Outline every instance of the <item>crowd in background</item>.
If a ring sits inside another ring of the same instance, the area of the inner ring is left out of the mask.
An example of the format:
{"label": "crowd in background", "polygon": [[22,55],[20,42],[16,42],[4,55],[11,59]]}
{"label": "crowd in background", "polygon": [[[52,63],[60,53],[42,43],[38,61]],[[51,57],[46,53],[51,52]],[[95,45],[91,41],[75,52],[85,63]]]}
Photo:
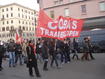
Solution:
{"label": "crowd in background", "polygon": [[[16,42],[12,39],[10,39],[8,43],[4,43],[0,41],[0,71],[2,71],[3,70],[2,63],[3,58],[7,58],[9,59],[8,62],[8,66],[11,67],[16,67],[18,63],[21,65],[26,64],[26,66],[29,70],[29,74],[30,76],[34,76],[33,73],[33,67],[35,71],[37,77],[41,77],[38,67],[38,62],[44,63],[43,64],[43,69],[44,71],[48,71],[48,65],[49,63],[47,62],[50,62],[50,67],[53,68],[54,66],[54,61],[55,63],[55,64],[58,69],[61,68],[61,64],[68,63],[72,62],[70,61],[76,58],[78,60],[93,60],[94,58],[92,54],[93,52],[92,46],[91,39],[90,37],[85,37],[83,41],[83,53],[82,57],[79,57],[78,54],[80,50],[79,47],[78,40],[74,38],[71,40],[72,39],[59,40],[55,39],[39,38],[36,43],[34,41],[30,40],[24,41],[24,42],[20,44],[21,43],[14,43]],[[71,58],[71,54],[73,54],[72,56]]]}

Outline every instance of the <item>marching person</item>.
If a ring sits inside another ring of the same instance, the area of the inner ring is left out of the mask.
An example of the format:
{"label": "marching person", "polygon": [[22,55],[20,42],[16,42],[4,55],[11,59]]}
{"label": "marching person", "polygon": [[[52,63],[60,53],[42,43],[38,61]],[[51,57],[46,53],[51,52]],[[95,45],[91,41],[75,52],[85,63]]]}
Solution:
{"label": "marching person", "polygon": [[42,46],[41,48],[42,56],[42,57],[44,61],[43,69],[44,71],[48,71],[48,66],[47,68],[48,60],[48,52],[47,41],[43,39],[42,40],[42,44],[41,42]]}
{"label": "marching person", "polygon": [[5,51],[5,49],[2,42],[0,40],[0,70],[1,72],[3,68],[2,65],[2,61]]}
{"label": "marching person", "polygon": [[78,48],[79,50],[78,43],[74,37],[73,42],[73,53],[74,53],[72,58],[73,60],[75,56],[77,59],[78,60],[79,60],[78,53]]}
{"label": "marching person", "polygon": [[70,63],[71,59],[70,58],[70,50],[68,42],[68,40],[65,40],[64,43],[64,51],[65,59],[65,63]]}
{"label": "marching person", "polygon": [[10,43],[9,43],[7,48],[9,55],[9,67],[11,67],[11,66],[15,67],[15,51],[16,45],[13,39],[10,39]]}
{"label": "marching person", "polygon": [[86,37],[84,38],[83,51],[84,53],[82,57],[81,58],[82,60],[86,59],[84,60],[89,60],[89,49],[88,42],[88,38]]}
{"label": "marching person", "polygon": [[41,77],[39,71],[37,63],[37,60],[35,54],[35,50],[33,49],[35,49],[34,45],[30,39],[28,46],[26,48],[28,60],[27,66],[29,69],[29,74],[32,78],[34,76],[33,73],[33,67],[35,71],[37,77]]}
{"label": "marching person", "polygon": [[57,57],[56,45],[55,40],[51,39],[50,43],[49,44],[49,52],[51,56],[51,62],[50,66],[53,67],[53,66],[54,60],[57,67],[58,68],[59,68],[58,64]]}
{"label": "marching person", "polygon": [[16,65],[19,59],[19,64],[22,65],[23,63],[22,50],[22,45],[18,43],[17,42],[15,52],[16,56],[15,63]]}
{"label": "marching person", "polygon": [[89,52],[90,57],[93,61],[95,59],[92,54],[94,50],[93,51],[93,47],[91,41],[91,37],[88,36],[88,40]]}

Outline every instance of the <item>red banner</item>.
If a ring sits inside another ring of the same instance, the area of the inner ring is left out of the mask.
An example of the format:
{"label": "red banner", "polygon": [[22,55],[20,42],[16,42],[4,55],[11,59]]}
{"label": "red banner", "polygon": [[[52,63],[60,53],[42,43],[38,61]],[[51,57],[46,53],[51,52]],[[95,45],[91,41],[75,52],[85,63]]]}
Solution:
{"label": "red banner", "polygon": [[52,38],[59,39],[64,39],[68,37],[79,37],[80,35],[81,30],[83,25],[83,20],[70,18],[60,16],[58,19],[54,20],[53,20],[46,15],[42,9],[39,13],[39,17],[37,29],[37,36],[44,37]]}

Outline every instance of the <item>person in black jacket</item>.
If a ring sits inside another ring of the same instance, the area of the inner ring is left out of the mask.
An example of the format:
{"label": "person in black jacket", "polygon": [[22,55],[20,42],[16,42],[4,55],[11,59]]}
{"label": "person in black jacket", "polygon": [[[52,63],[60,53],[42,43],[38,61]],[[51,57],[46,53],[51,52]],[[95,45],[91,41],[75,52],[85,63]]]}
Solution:
{"label": "person in black jacket", "polygon": [[21,44],[17,43],[16,46],[15,53],[16,57],[15,55],[16,58],[15,63],[16,65],[18,61],[18,59],[21,66],[23,64],[22,59],[22,48]]}
{"label": "person in black jacket", "polygon": [[48,52],[47,41],[46,42],[43,38],[42,43],[41,51],[42,53],[42,57],[44,61],[43,69],[44,71],[48,71],[47,65],[48,63]]}
{"label": "person in black jacket", "polygon": [[51,56],[51,62],[50,66],[53,67],[53,66],[54,60],[57,67],[58,69],[59,67],[58,68],[57,56],[56,45],[55,40],[52,39],[49,44],[49,52]]}
{"label": "person in black jacket", "polygon": [[64,51],[65,59],[65,63],[69,63],[71,61],[70,56],[70,50],[69,45],[67,40],[65,40],[64,43]]}
{"label": "person in black jacket", "polygon": [[5,49],[2,42],[0,40],[0,72],[3,68],[2,65],[2,61],[5,51]]}
{"label": "person in black jacket", "polygon": [[14,68],[15,66],[15,54],[16,44],[13,39],[10,39],[10,41],[8,45],[7,50],[9,54],[9,67],[13,66]]}
{"label": "person in black jacket", "polygon": [[33,76],[33,72],[32,68],[34,68],[35,72],[37,77],[41,77],[39,71],[37,63],[37,60],[35,54],[34,48],[35,48],[33,43],[31,42],[33,41],[29,41],[29,43],[27,47],[26,48],[28,59],[27,67],[29,68],[29,75],[33,77],[34,75]]}
{"label": "person in black jacket", "polygon": [[78,61],[79,59],[78,54],[79,46],[78,48],[78,43],[74,37],[73,42],[73,48],[72,52],[74,53],[72,58],[73,60],[75,56],[76,57]]}

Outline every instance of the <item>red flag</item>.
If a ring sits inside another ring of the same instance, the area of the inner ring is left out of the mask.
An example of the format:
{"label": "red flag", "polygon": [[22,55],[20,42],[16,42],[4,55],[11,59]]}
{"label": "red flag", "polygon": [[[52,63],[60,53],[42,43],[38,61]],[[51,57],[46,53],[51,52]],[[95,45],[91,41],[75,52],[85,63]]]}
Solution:
{"label": "red flag", "polygon": [[16,43],[17,43],[21,44],[22,42],[22,36],[20,35],[18,30],[16,30]]}
{"label": "red flag", "polygon": [[61,40],[66,38],[69,37],[79,37],[80,35],[81,30],[83,25],[83,20],[70,18],[60,16],[58,19],[54,20],[53,20],[46,15],[42,9],[39,13],[39,17],[37,29],[37,36],[44,37],[53,38],[57,39],[61,39]]}

